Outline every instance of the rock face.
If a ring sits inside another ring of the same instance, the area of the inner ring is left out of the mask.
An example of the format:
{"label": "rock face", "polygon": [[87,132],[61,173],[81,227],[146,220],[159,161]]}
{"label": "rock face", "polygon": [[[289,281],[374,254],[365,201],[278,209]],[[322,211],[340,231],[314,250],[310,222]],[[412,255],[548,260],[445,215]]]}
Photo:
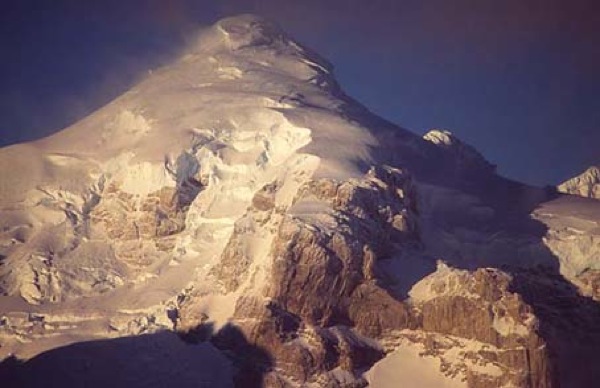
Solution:
{"label": "rock face", "polygon": [[[287,310],[306,319],[312,324],[327,326],[352,323],[360,325],[362,308],[356,305],[375,291],[368,283],[376,279],[375,267],[377,259],[389,253],[393,244],[414,240],[416,232],[416,225],[413,206],[411,181],[401,170],[389,169],[371,169],[363,180],[338,182],[327,179],[312,181],[300,189],[294,205],[300,208],[307,202],[316,201],[332,209],[331,214],[299,215],[294,217],[294,207],[291,216],[283,220],[271,252],[277,259],[273,264],[270,285],[266,293],[272,300],[277,301]],[[372,322],[376,325],[368,329],[374,332],[382,331],[380,325],[387,322]],[[296,292],[303,290],[301,296]]]}
{"label": "rock face", "polygon": [[496,269],[481,269],[471,272],[451,269],[440,263],[436,272],[417,283],[410,292],[411,299],[419,309],[423,330],[477,341],[490,346],[488,351],[478,353],[484,364],[490,364],[504,372],[487,374],[470,371],[467,379],[470,386],[524,386],[545,387],[554,386],[553,367],[545,341],[538,334],[539,323],[531,306],[527,305],[519,295],[509,291],[512,280],[511,276]]}
{"label": "rock face", "polygon": [[[441,263],[436,272],[414,285],[406,302],[396,298],[377,281],[377,261],[390,255],[394,249],[419,249],[415,192],[411,179],[401,169],[371,169],[364,179],[340,183],[329,180],[311,181],[300,189],[290,215],[282,220],[272,248],[273,263],[269,282],[261,298],[239,300],[234,318],[257,346],[268,350],[276,359],[277,376],[270,377],[281,382],[305,382],[319,384],[343,384],[331,371],[340,369],[353,376],[383,357],[387,351],[375,342],[410,340],[425,344],[425,354],[435,354],[443,359],[445,353],[437,347],[444,336],[475,341],[485,350],[473,355],[465,350],[464,359],[475,358],[479,364],[492,368],[469,369],[465,360],[448,360],[447,374],[460,375],[471,386],[512,386],[551,387],[556,379],[545,342],[537,333],[538,323],[532,309],[518,295],[508,291],[512,278],[499,270],[482,269],[472,272],[451,269]],[[305,214],[298,209],[315,200],[328,207],[328,212]]]}
{"label": "rock face", "polygon": [[501,178],[480,153],[447,131],[432,130],[422,138],[376,117],[341,91],[326,60],[297,43],[279,27],[254,15],[227,18],[199,34],[179,60],[157,71],[127,93],[76,124],[48,138],[0,150],[0,356],[35,357],[32,367],[55,353],[44,351],[79,341],[176,331],[186,343],[206,342],[201,347],[224,356],[232,372],[220,386],[311,386],[354,387],[402,382],[419,386],[523,387],[590,386],[597,380],[598,319],[600,202],[569,196],[552,199],[540,190]]}
{"label": "rock face", "polygon": [[[416,325],[408,307],[377,284],[376,263],[379,258],[389,255],[395,246],[410,246],[418,243],[414,189],[410,176],[401,170],[385,166],[371,168],[362,178],[343,181],[326,178],[308,181],[300,187],[289,208],[277,211],[274,198],[281,186],[269,184],[256,194],[248,211],[254,221],[251,234],[247,228],[236,227],[218,263],[213,272],[230,292],[249,282],[260,291],[259,295],[242,297],[237,303],[232,321],[242,329],[251,343],[266,350],[274,357],[275,366],[282,371],[270,377],[278,381],[309,381],[316,384],[337,381],[328,373],[339,367],[351,376],[383,357],[382,350],[373,339],[392,330],[412,327]],[[257,280],[261,275],[249,256],[243,254],[245,247],[249,247],[256,235],[267,235],[270,231],[275,231],[268,254],[272,261],[265,274],[268,281],[263,283]],[[187,327],[194,326],[185,310],[193,310],[197,302],[191,297],[182,307],[182,319]]]}
{"label": "rock face", "polygon": [[[272,355],[275,363],[268,381],[286,386],[302,382],[320,385],[341,385],[360,376],[360,372],[393,351],[395,347],[385,348],[380,344],[410,341],[424,344],[424,354],[432,354],[443,359],[448,349],[465,348],[467,345],[447,344],[448,338],[475,342],[483,349],[477,353],[466,349],[461,359],[448,358],[446,373],[460,378],[472,386],[518,386],[553,387],[554,371],[544,340],[537,334],[538,322],[531,307],[509,289],[512,278],[501,270],[481,269],[474,272],[454,270],[441,263],[435,272],[413,286],[408,300],[397,298],[380,282],[377,263],[399,250],[422,250],[417,224],[416,193],[411,177],[398,168],[371,168],[364,178],[341,182],[325,179],[310,181],[300,188],[292,205],[280,222],[269,253],[275,259],[271,265],[269,279],[260,296],[239,298],[232,321],[243,330],[250,342]],[[232,273],[226,266],[233,265],[231,257],[244,258],[226,249],[218,273],[230,292],[244,280],[231,285]],[[270,185],[258,193],[259,209],[272,209],[267,193],[276,192],[276,185]],[[241,246],[248,237],[245,230],[234,232],[228,245]],[[192,309],[197,303],[192,297],[181,310]],[[247,271],[252,265],[243,259],[246,277],[254,276]],[[473,357],[482,368],[468,368]],[[188,327],[193,326],[185,312],[181,315]],[[345,372],[345,380],[336,374],[336,370]]]}
{"label": "rock face", "polygon": [[557,187],[558,191],[569,194],[577,195],[589,198],[600,199],[600,169],[596,166],[591,166],[581,174],[562,183]]}

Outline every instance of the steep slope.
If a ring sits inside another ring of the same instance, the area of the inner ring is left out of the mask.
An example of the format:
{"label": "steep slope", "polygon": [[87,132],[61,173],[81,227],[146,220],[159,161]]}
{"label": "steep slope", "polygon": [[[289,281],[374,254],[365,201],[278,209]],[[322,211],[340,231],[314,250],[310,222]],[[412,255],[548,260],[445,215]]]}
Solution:
{"label": "steep slope", "polygon": [[[582,387],[594,380],[593,372],[581,372],[598,360],[591,350],[600,337],[592,324],[598,315],[597,295],[595,273],[600,251],[597,240],[600,205],[590,199],[584,207],[568,196],[553,200],[545,191],[506,180],[476,150],[445,131],[433,130],[422,138],[377,117],[340,91],[329,63],[287,36],[278,26],[255,16],[244,15],[222,20],[206,30],[170,65],[155,71],[128,92],[81,121],[49,138],[1,149],[0,234],[0,356],[35,357],[21,366],[2,365],[15,379],[45,365],[43,361],[78,353],[79,345],[43,352],[76,342],[130,336],[152,344],[155,333],[173,329],[188,343],[206,342],[200,348],[228,356],[233,376],[221,376],[209,385],[324,386],[385,386],[400,375],[390,372],[406,362],[416,366],[403,380],[422,386],[418,370],[434,372],[435,385],[549,387],[577,376]],[[588,339],[583,350],[565,340],[572,333]],[[576,370],[570,366],[572,354],[586,354]],[[181,354],[172,361],[182,363],[187,356]]]}

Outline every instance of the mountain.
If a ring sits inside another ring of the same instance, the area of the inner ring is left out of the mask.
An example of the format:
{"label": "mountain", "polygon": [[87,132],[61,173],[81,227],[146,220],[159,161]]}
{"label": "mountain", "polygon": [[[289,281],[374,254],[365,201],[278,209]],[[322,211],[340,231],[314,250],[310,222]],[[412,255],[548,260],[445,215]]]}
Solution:
{"label": "mountain", "polygon": [[600,202],[561,194],[504,179],[480,153],[446,130],[433,130],[422,137],[377,117],[341,91],[328,62],[287,35],[280,27],[257,16],[244,15],[221,20],[201,33],[173,63],[153,72],[129,91],[82,120],[50,137],[0,149],[0,334],[0,380],[16,386],[269,386],[359,387],[422,386],[521,387],[592,386],[598,377],[600,334]]}
{"label": "mountain", "polygon": [[564,182],[557,186],[558,191],[569,194],[579,195],[584,197],[591,198],[600,199],[600,168],[597,166],[592,166],[579,175]]}

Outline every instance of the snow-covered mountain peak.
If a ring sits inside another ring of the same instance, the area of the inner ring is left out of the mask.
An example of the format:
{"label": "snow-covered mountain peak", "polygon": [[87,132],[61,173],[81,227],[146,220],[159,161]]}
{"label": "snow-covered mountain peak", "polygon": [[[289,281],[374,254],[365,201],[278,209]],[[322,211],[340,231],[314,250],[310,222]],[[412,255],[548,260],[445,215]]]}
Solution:
{"label": "snow-covered mountain peak", "polygon": [[330,74],[332,70],[332,65],[318,54],[300,44],[284,31],[277,23],[256,15],[248,14],[244,14],[222,19],[210,27],[200,31],[197,37],[187,49],[184,58],[200,54],[209,55],[228,53],[249,61],[283,70],[286,60],[301,62],[308,65],[322,73]]}
{"label": "snow-covered mountain peak", "polygon": [[249,14],[244,14],[221,19],[211,26],[200,31],[196,40],[188,49],[192,51],[195,49],[202,50],[211,49],[218,45],[225,47],[232,50],[237,50],[250,47],[273,47],[287,45],[293,41],[283,30],[279,25],[274,22],[257,15]]}
{"label": "snow-covered mountain peak", "polygon": [[[392,369],[400,376],[391,383],[415,378],[414,386],[498,386],[551,387],[552,367],[547,349],[554,344],[537,331],[537,320],[571,336],[570,328],[595,328],[600,314],[572,309],[583,304],[573,287],[600,301],[599,226],[600,203],[567,195],[532,212],[547,193],[500,177],[479,152],[446,130],[432,130],[422,138],[376,116],[340,91],[327,61],[293,40],[278,25],[251,14],[221,20],[198,35],[174,62],[153,71],[127,92],[80,121],[48,138],[0,149],[0,359],[10,354],[26,357],[76,341],[127,336],[142,343],[156,337],[138,335],[173,330],[192,341],[205,341],[215,328],[211,342],[190,348],[221,354],[224,366],[221,386],[232,386],[230,373],[246,387],[245,372],[265,374],[264,386],[375,386]],[[172,350],[150,344],[172,360],[164,363],[149,351],[142,370],[124,372],[127,381],[148,387],[140,372],[160,366],[160,381],[183,387],[201,385],[200,375],[180,385],[180,370],[203,372],[210,368],[187,368],[197,353],[173,357]],[[37,363],[17,365],[16,373],[52,381],[46,374],[28,370]],[[143,348],[132,346],[123,353],[128,365]],[[384,356],[393,366],[377,365],[363,378],[361,374]],[[89,369],[65,366],[76,374],[95,369],[97,352]],[[114,359],[109,356],[107,371],[100,374],[113,379]],[[600,347],[600,333],[589,344],[594,355]],[[433,374],[441,382],[416,381]],[[593,371],[598,356],[583,366]],[[571,326],[562,316],[585,325]]]}
{"label": "snow-covered mountain peak", "polygon": [[246,14],[237,16],[225,18],[217,22],[213,27],[224,35],[228,43],[232,49],[239,49],[252,46],[266,46],[289,45],[292,41],[278,24],[256,15]]}
{"label": "snow-covered mountain peak", "polygon": [[[341,107],[349,103],[326,87],[336,83],[319,58],[292,41],[275,25],[257,17],[245,15],[220,21],[199,36],[196,51],[193,47],[171,64],[150,72],[146,78],[115,100],[73,125],[49,137],[29,144],[17,145],[0,152],[0,204],[10,207],[15,203],[25,204],[14,213],[30,226],[36,235],[50,225],[69,225],[72,235],[50,248],[44,246],[46,239],[29,240],[22,246],[11,245],[1,256],[10,256],[10,264],[0,268],[0,291],[20,296],[32,303],[61,302],[84,295],[98,295],[101,287],[116,288],[124,279],[131,284],[142,281],[149,274],[169,268],[170,263],[200,255],[206,260],[205,267],[210,267],[210,257],[217,257],[255,197],[265,187],[273,187],[271,195],[280,209],[288,209],[300,187],[316,177],[343,180],[362,176],[373,159],[371,151],[378,143],[370,128],[348,118]],[[53,265],[47,280],[36,281],[46,262],[31,255],[22,261],[20,252],[38,252],[44,257],[58,251],[72,252],[80,247],[92,253],[75,253],[75,257],[103,258],[91,266],[90,278],[82,282],[66,280],[66,272]],[[195,274],[191,271],[175,283],[181,288]],[[135,250],[130,246],[148,238],[153,242]],[[114,265],[113,257],[130,262],[124,267]],[[57,282],[70,285],[62,289],[53,285]],[[108,267],[115,270],[110,276],[104,272]],[[4,241],[8,244],[14,236],[10,234]]]}
{"label": "snow-covered mountain peak", "polygon": [[462,141],[451,132],[447,130],[437,129],[432,129],[423,136],[423,139],[435,145],[445,154],[450,158],[450,162],[460,171],[469,173],[476,172],[485,172],[487,173],[495,171],[495,166],[484,158],[474,147]]}
{"label": "snow-covered mountain peak", "polygon": [[[175,160],[182,154],[210,141],[220,145],[219,157],[227,164],[254,164],[258,167],[270,162],[280,163],[279,156],[291,149],[311,143],[311,153],[331,159],[333,163],[321,162],[322,171],[345,176],[357,170],[356,163],[369,158],[368,148],[374,141],[367,129],[346,119],[340,110],[347,102],[341,98],[329,64],[318,55],[296,43],[274,23],[253,15],[243,15],[224,19],[200,33],[194,43],[177,59],[164,67],[149,72],[146,78],[109,104],[66,129],[34,143],[36,148],[49,155],[43,158],[23,161],[33,173],[27,183],[15,176],[16,183],[5,185],[18,197],[50,177],[40,174],[48,163],[55,171],[65,171],[83,161],[98,165],[97,174],[127,175],[120,180],[128,183],[132,170],[149,172],[137,175],[144,181],[150,176],[161,182],[170,176],[162,167],[164,160]],[[280,134],[305,133],[308,128],[314,134],[297,138],[280,138]],[[136,179],[136,185],[147,187]],[[3,199],[14,196],[6,194]]]}

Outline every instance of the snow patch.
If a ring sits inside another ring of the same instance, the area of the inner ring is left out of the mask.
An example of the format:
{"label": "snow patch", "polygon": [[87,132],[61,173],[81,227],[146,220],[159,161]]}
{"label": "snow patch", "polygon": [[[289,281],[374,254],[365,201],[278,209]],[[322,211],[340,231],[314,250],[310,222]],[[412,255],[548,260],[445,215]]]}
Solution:
{"label": "snow patch", "polygon": [[467,287],[465,287],[466,282],[470,276],[469,272],[465,270],[461,270],[450,267],[442,261],[438,261],[436,271],[416,283],[409,292],[409,296],[412,302],[420,304],[442,296],[459,296],[467,298],[479,298],[479,296],[469,292]]}
{"label": "snow patch", "polygon": [[365,374],[365,376],[370,386],[381,388],[395,388],[400,386],[404,388],[452,388],[467,387],[467,384],[459,378],[452,378],[444,375],[441,371],[441,359],[431,356],[421,356],[425,348],[420,344],[403,341],[394,351],[378,362]]}
{"label": "snow patch", "polygon": [[431,142],[437,145],[451,146],[455,143],[455,139],[453,134],[449,131],[445,130],[438,130],[434,129],[426,133],[423,137],[423,139]]}

